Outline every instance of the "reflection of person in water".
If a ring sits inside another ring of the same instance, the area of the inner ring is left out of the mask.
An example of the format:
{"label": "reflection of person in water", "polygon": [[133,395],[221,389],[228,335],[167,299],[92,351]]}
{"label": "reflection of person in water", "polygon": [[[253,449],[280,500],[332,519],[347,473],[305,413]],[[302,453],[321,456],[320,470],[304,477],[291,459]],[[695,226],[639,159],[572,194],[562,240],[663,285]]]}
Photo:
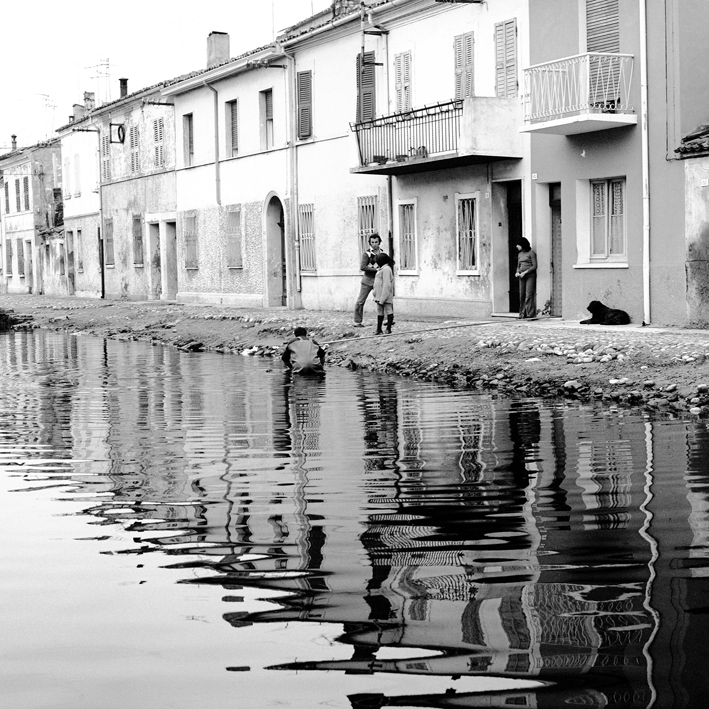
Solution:
{"label": "reflection of person in water", "polygon": [[294,331],[295,338],[287,343],[281,358],[286,365],[292,372],[302,374],[320,374],[324,373],[325,352],[321,346],[314,340],[308,337],[306,327],[296,327]]}

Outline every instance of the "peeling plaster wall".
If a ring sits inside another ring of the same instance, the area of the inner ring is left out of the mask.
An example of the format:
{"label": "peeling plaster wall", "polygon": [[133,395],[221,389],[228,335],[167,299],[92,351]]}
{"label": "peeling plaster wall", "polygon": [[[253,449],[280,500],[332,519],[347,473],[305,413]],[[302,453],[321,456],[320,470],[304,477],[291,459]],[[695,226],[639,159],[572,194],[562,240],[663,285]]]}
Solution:
{"label": "peeling plaster wall", "polygon": [[689,323],[706,327],[709,323],[709,186],[703,186],[701,182],[709,180],[709,156],[685,161],[686,195],[685,209],[686,217],[685,235],[686,239],[687,310]]}

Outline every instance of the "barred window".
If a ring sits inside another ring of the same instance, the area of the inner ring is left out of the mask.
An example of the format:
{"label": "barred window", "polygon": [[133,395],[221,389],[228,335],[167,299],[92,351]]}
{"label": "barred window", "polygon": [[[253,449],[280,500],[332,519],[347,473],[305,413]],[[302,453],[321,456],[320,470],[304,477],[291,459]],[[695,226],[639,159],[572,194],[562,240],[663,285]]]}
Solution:
{"label": "barred window", "polygon": [[616,260],[625,256],[626,252],[625,193],[625,179],[621,178],[591,181],[591,258],[595,260]]}
{"label": "barred window", "polygon": [[471,195],[456,195],[456,223],[457,245],[457,272],[478,272],[478,252],[476,201],[475,197]]}
{"label": "barred window", "polygon": [[399,202],[398,214],[399,240],[399,251],[400,255],[399,272],[417,272],[417,265],[416,208],[416,201],[408,201],[406,202]]}
{"label": "barred window", "polygon": [[360,251],[361,254],[369,248],[369,237],[374,233],[379,233],[379,220],[378,197],[375,195],[358,197],[358,232]]}
{"label": "barred window", "polygon": [[185,254],[185,268],[190,269],[198,269],[197,234],[197,216],[184,216],[184,232]]}
{"label": "barred window", "polygon": [[104,218],[104,233],[105,255],[105,264],[107,265],[115,265],[115,263],[113,229],[113,218]]}
{"label": "barred window", "polygon": [[242,251],[241,206],[234,206],[227,209],[226,218],[226,248],[227,268],[243,268]]}
{"label": "barred window", "polygon": [[315,243],[314,226],[314,204],[301,204],[298,208],[298,221],[300,241],[300,262],[302,271],[316,271]]}
{"label": "barred window", "polygon": [[142,219],[141,215],[134,215],[132,221],[133,251],[133,259],[134,265],[139,266],[144,265],[143,232]]}

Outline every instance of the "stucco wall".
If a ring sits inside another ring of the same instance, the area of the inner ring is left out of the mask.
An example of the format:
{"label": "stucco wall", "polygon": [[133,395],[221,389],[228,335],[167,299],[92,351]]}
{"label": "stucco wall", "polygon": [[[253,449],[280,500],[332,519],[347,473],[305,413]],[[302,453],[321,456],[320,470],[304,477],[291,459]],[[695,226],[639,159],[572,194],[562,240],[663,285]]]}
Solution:
{"label": "stucco wall", "polygon": [[81,217],[65,218],[65,235],[69,232],[73,233],[74,250],[75,284],[75,294],[80,297],[101,297],[101,273],[102,265],[99,259],[99,230],[100,226],[99,215],[95,213]]}
{"label": "stucco wall", "polygon": [[706,327],[709,323],[709,156],[684,161],[686,184],[686,245],[687,307],[689,323]]}

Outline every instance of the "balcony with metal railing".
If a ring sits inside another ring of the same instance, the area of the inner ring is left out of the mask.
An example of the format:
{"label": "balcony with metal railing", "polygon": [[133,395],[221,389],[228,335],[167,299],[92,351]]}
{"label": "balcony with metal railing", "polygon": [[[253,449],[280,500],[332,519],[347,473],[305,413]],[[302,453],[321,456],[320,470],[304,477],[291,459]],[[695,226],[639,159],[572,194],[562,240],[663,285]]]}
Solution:
{"label": "balcony with metal railing", "polygon": [[522,148],[519,133],[519,100],[482,97],[471,97],[422,107],[351,124],[351,129],[356,135],[360,164],[350,170],[355,173],[402,174],[508,159],[522,158]]}
{"label": "balcony with metal railing", "polygon": [[633,56],[625,54],[599,53],[587,53],[533,66],[524,71],[524,92],[523,96],[524,122],[523,132],[534,132],[567,135],[589,132],[637,124],[637,115],[631,102],[633,73]]}

